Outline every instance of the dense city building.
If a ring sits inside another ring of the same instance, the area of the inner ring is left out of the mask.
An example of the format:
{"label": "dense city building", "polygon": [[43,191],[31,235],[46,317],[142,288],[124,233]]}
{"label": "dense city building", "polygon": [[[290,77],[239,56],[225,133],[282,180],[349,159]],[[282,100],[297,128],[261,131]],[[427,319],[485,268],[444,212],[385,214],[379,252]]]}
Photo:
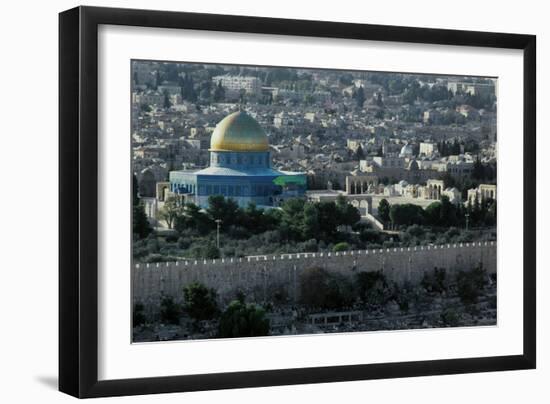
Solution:
{"label": "dense city building", "polygon": [[222,75],[213,77],[212,80],[214,85],[221,85],[226,91],[228,95],[236,96],[242,91],[246,94],[250,94],[255,96],[260,94],[261,90],[261,81],[257,77],[243,76]]}

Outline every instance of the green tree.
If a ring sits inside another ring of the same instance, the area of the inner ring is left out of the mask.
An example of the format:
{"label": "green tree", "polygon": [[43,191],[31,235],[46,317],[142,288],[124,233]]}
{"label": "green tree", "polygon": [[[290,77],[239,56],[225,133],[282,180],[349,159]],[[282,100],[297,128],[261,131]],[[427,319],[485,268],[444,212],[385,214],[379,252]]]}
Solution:
{"label": "green tree", "polygon": [[433,226],[437,226],[440,224],[441,210],[441,203],[439,202],[433,202],[425,208],[425,213],[426,223]]}
{"label": "green tree", "polygon": [[159,211],[159,217],[165,221],[170,229],[172,229],[177,218],[179,216],[183,213],[182,207],[179,201],[176,197],[172,196],[165,199],[163,207]]}
{"label": "green tree", "polygon": [[244,105],[247,103],[247,99],[246,94],[247,94],[245,89],[241,88],[239,91],[239,103],[240,105]]}
{"label": "green tree", "polygon": [[483,216],[482,204],[476,194],[472,205],[469,201],[470,215],[471,226],[478,226],[481,224]]}
{"label": "green tree", "polygon": [[487,226],[494,226],[496,225],[497,215],[497,204],[496,200],[490,199],[486,202],[486,206],[484,220],[484,224]]}
{"label": "green tree", "polygon": [[240,225],[246,228],[250,232],[255,234],[259,234],[271,229],[273,224],[270,217],[264,214],[265,213],[263,209],[258,209],[255,203],[250,202],[244,210],[241,215],[241,221]]}
{"label": "green tree", "polygon": [[364,151],[361,145],[359,145],[356,150],[355,153],[355,160],[359,160],[357,161],[364,159],[365,157]]}
{"label": "green tree", "polygon": [[163,96],[164,94],[164,98],[163,105],[164,109],[169,109],[172,105],[172,104],[170,100],[169,94],[165,89]]}
{"label": "green tree", "polygon": [[380,92],[377,93],[376,105],[381,108],[385,107],[384,106],[383,98],[382,97],[382,93]]}
{"label": "green tree", "polygon": [[422,237],[425,233],[424,228],[421,226],[414,224],[416,225],[409,226],[406,231],[410,236],[415,237]]}
{"label": "green tree", "polygon": [[216,297],[216,293],[214,289],[208,288],[205,285],[195,282],[188,285],[183,288],[184,296],[184,303],[183,307],[190,317],[197,321],[213,319],[219,312]]}
{"label": "green tree", "polygon": [[444,227],[454,226],[457,224],[459,219],[458,214],[459,214],[458,209],[455,205],[450,202],[448,196],[443,195],[440,201],[432,203],[425,208],[425,220],[426,224],[433,226],[446,226]]}
{"label": "green tree", "polygon": [[133,175],[132,193],[133,197],[132,201],[133,203],[132,211],[133,213],[132,222],[133,234],[137,235],[138,238],[143,239],[147,237],[152,231],[150,224],[146,215],[144,207],[139,198],[138,193],[138,184],[137,179],[135,175]]}
{"label": "green tree", "polygon": [[209,217],[213,220],[221,220],[224,227],[226,227],[239,222],[241,215],[241,211],[237,203],[233,199],[229,198],[225,198],[221,195],[213,195],[208,198],[208,204],[207,213]]}
{"label": "green tree", "polygon": [[318,212],[319,224],[319,228],[320,232],[319,237],[326,240],[334,240],[337,233],[337,227],[342,224],[341,218],[338,210],[334,202],[323,201],[315,204]]}
{"label": "green tree", "polygon": [[377,230],[368,228],[363,228],[360,232],[360,240],[366,243],[379,244],[383,242],[384,236],[383,238],[383,233]]}
{"label": "green tree", "polygon": [[343,73],[338,79],[340,84],[346,86],[350,86],[353,82],[353,75],[349,73]]}
{"label": "green tree", "polygon": [[354,97],[358,107],[363,109],[363,105],[366,99],[363,86],[360,86],[359,89],[356,90]]}
{"label": "green tree", "polygon": [[455,205],[451,203],[449,197],[446,195],[442,195],[440,201],[441,206],[440,213],[440,222],[442,226],[452,226],[456,224],[457,220],[457,210]]}
{"label": "green tree", "polygon": [[181,95],[183,100],[187,100],[191,102],[195,102],[197,98],[197,94],[194,87],[194,83],[192,78],[190,75],[186,74],[181,83]]}
{"label": "green tree", "polygon": [[336,200],[336,208],[338,217],[337,219],[339,225],[352,226],[361,220],[361,216],[359,210],[347,201],[343,195],[339,195]]}
{"label": "green tree", "polygon": [[213,100],[216,102],[221,102],[225,100],[225,90],[221,83],[221,81],[219,81],[214,91],[214,93]]}
{"label": "green tree", "polygon": [[378,207],[378,215],[383,222],[389,222],[390,220],[390,205],[386,198],[380,200]]}
{"label": "green tree", "polygon": [[485,177],[485,171],[484,166],[479,158],[480,157],[477,157],[474,163],[474,165],[472,171],[472,178],[478,180],[483,180]]}
{"label": "green tree", "polygon": [[206,234],[214,228],[214,223],[208,215],[202,212],[199,206],[192,203],[186,203],[183,207],[181,214],[175,217],[174,227],[180,234],[186,230],[189,230],[197,234]]}
{"label": "green tree", "polygon": [[269,335],[270,324],[266,316],[265,310],[254,304],[246,304],[242,298],[239,300],[232,301],[221,316],[219,326],[219,336],[223,338],[246,337],[265,336]]}
{"label": "green tree", "polygon": [[310,239],[319,237],[319,221],[318,212],[316,208],[313,204],[305,204],[303,212],[303,229],[304,239]]}
{"label": "green tree", "polygon": [[143,206],[141,202],[137,203],[139,204],[133,206],[133,221],[132,225],[133,229],[133,234],[137,235],[138,239],[143,239],[147,237],[152,231],[152,230],[147,217]]}
{"label": "green tree", "polygon": [[447,188],[459,187],[459,185],[457,181],[449,172],[445,172],[445,173],[441,178],[441,179],[444,183]]}
{"label": "green tree", "polygon": [[155,80],[154,84],[155,90],[161,85],[162,81],[161,75],[159,70],[156,70],[155,75]]}
{"label": "green tree", "polygon": [[302,239],[303,231],[305,201],[299,198],[293,198],[285,201],[281,207],[281,219],[279,227],[282,236],[287,240],[299,241]]}
{"label": "green tree", "polygon": [[424,210],[420,206],[412,204],[395,204],[391,205],[390,212],[390,218],[392,222],[397,225],[405,225],[409,226],[415,224],[423,224],[424,220]]}

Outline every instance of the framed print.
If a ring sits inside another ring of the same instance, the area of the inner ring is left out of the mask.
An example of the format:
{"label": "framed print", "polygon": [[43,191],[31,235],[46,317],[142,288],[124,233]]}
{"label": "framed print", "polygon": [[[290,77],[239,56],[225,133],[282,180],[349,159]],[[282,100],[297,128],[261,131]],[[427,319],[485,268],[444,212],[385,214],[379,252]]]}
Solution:
{"label": "framed print", "polygon": [[60,13],[60,326],[60,390],[79,398],[478,372],[535,368],[536,359],[535,296],[535,36],[526,35],[170,12],[80,7]]}

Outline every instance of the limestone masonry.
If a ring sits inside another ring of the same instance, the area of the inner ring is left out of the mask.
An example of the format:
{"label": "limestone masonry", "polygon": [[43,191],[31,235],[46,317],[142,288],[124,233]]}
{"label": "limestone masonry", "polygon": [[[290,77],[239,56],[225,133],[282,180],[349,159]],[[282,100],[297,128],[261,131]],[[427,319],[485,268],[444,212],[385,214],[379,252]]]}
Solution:
{"label": "limestone masonry", "polygon": [[181,303],[183,298],[183,287],[193,282],[199,282],[216,290],[221,301],[225,302],[235,298],[235,294],[238,290],[243,291],[248,298],[258,302],[271,300],[275,293],[286,296],[290,301],[296,301],[299,297],[299,282],[301,273],[308,268],[321,267],[328,271],[350,276],[357,272],[382,270],[387,277],[399,283],[407,281],[414,283],[420,281],[425,271],[431,270],[435,267],[444,268],[450,273],[460,270],[468,270],[480,264],[490,273],[496,273],[496,241],[458,244],[450,244],[418,247],[352,251],[337,253],[308,253],[256,256],[252,257],[209,260],[191,260],[163,263],[135,264],[132,269],[133,303],[142,302],[148,311],[157,309],[162,296],[171,296],[176,302]]}

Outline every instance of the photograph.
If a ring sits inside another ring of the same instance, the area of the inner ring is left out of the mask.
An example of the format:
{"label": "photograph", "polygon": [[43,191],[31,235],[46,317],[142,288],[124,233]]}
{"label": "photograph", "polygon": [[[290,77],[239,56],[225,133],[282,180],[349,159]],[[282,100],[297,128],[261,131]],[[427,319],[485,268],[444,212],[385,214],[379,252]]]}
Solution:
{"label": "photograph", "polygon": [[299,67],[234,65],[179,61],[131,60],[131,68],[132,228],[132,342],[298,335],[497,325],[497,78],[414,72],[353,71]]}
{"label": "photograph", "polygon": [[277,2],[203,0],[199,2],[95,0],[86,6],[72,0],[3,2],[2,84],[4,197],[2,283],[2,403],[69,404],[81,399],[109,400],[109,404],[257,404],[358,402],[424,404],[549,402],[550,350],[543,346],[550,338],[550,251],[550,214],[545,155],[550,149],[549,99],[550,25],[542,1],[494,4],[468,0],[449,9],[436,0],[377,2]]}

